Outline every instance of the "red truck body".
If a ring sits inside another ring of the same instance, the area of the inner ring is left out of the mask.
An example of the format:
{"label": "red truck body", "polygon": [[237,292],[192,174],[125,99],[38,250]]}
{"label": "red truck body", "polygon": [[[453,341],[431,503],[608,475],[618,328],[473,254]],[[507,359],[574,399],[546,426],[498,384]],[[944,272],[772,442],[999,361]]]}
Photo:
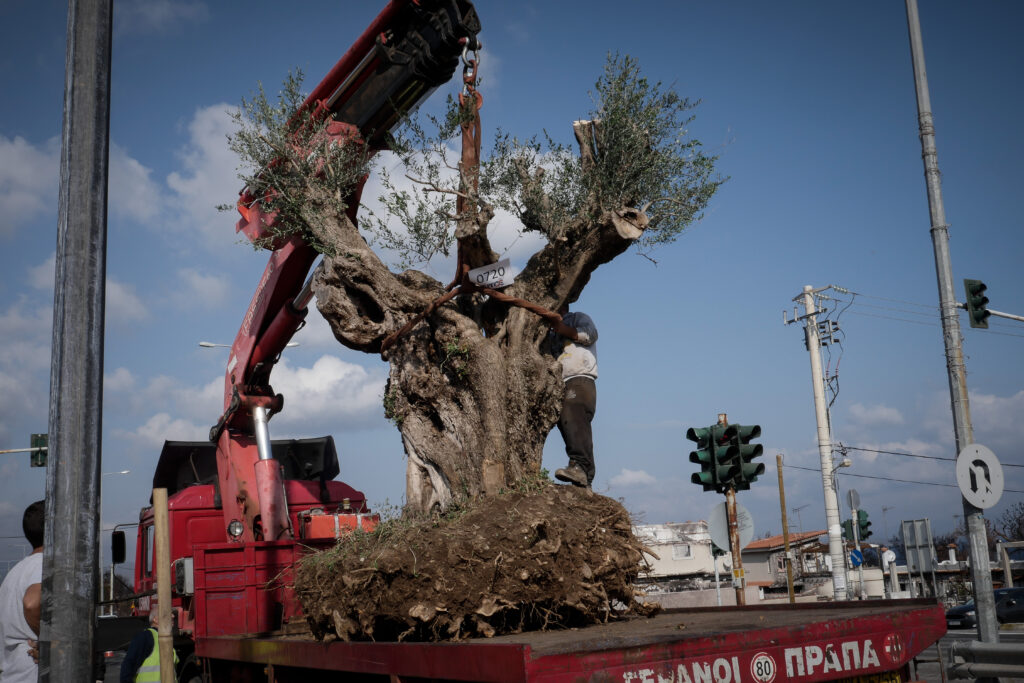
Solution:
{"label": "red truck body", "polygon": [[276,637],[207,637],[197,643],[197,653],[223,665],[247,663],[279,681],[342,680],[543,682],[618,681],[625,683],[741,683],[747,682],[856,680],[895,683],[909,680],[909,662],[945,633],[943,608],[932,600],[903,600],[837,604],[819,603],[765,607],[732,607],[670,610],[656,616],[566,631],[531,633],[452,643],[421,643],[317,642],[308,637],[280,635]]}
{"label": "red truck body", "polygon": [[[225,379],[224,411],[206,442],[166,442],[152,484],[168,491],[172,600],[182,681],[450,680],[455,681],[594,681],[712,683],[839,680],[872,675],[876,681],[906,681],[909,660],[945,633],[944,613],[935,602],[901,601],[668,611],[652,619],[637,619],[570,631],[526,634],[452,643],[376,643],[318,642],[310,635],[293,588],[292,573],[298,559],[356,528],[371,530],[377,522],[362,493],[337,480],[339,466],[333,438],[271,441],[267,421],[284,403],[268,384],[272,368],[306,314],[309,287],[303,284],[317,254],[298,237],[265,242],[276,215],[264,213],[248,187],[240,193],[238,231],[270,248],[271,256],[233,344]],[[392,0],[302,105],[331,121],[325,132],[342,145],[360,138],[372,153],[385,147],[388,134],[404,112],[420,103],[433,88],[451,78],[460,54],[476,50],[479,25],[470,0]],[[142,613],[152,610],[156,581],[152,508],[143,508],[138,531],[134,584]],[[358,187],[349,206],[358,206]]]}

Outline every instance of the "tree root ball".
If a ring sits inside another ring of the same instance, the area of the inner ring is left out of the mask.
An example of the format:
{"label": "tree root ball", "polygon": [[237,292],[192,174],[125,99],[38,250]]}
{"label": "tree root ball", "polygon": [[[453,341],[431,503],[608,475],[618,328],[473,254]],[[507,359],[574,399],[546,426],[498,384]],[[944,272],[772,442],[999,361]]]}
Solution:
{"label": "tree root ball", "polygon": [[543,482],[527,489],[481,498],[427,520],[394,519],[384,523],[373,533],[356,533],[340,541],[334,548],[305,557],[296,570],[295,586],[313,633],[320,639],[395,641],[434,641],[481,637],[535,630],[572,628],[631,616],[654,614],[658,607],[637,602],[633,585],[644,561],[641,542],[633,536],[629,514],[619,502],[584,489]]}

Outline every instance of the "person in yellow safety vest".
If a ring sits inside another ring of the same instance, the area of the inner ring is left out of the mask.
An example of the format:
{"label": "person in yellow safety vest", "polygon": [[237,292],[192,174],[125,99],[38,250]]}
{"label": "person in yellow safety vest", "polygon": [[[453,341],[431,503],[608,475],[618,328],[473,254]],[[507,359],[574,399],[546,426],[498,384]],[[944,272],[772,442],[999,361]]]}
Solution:
{"label": "person in yellow safety vest", "polygon": [[[149,614],[150,627],[139,632],[131,641],[120,669],[120,683],[160,683],[160,657],[158,643],[158,634],[156,628],[158,616],[157,610],[153,609]],[[175,670],[179,662],[178,654],[172,650],[174,657]]]}

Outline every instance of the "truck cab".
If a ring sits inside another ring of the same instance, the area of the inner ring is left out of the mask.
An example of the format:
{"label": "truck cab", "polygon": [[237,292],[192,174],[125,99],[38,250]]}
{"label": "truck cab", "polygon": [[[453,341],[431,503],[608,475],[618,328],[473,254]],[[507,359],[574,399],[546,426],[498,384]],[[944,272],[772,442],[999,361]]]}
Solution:
{"label": "truck cab", "polygon": [[[172,605],[178,634],[185,636],[274,632],[301,618],[301,610],[291,588],[290,575],[294,562],[307,552],[332,545],[337,538],[356,529],[371,531],[380,519],[368,509],[364,493],[333,479],[340,473],[333,437],[271,441],[273,457],[280,468],[294,540],[243,542],[234,519],[225,524],[217,475],[217,445],[211,442],[167,441],[163,446],[152,487],[168,489],[168,533],[172,571]],[[134,586],[139,598],[139,611],[144,614],[154,608],[156,587],[154,509],[150,506],[141,509],[137,534]]]}

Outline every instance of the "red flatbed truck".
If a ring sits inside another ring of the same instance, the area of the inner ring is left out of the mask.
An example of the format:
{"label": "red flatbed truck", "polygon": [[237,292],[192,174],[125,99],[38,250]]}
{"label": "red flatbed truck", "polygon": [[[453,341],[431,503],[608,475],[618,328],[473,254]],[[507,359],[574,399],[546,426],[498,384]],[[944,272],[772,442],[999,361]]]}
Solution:
{"label": "red flatbed truck", "polygon": [[[311,296],[307,276],[317,255],[300,237],[269,239],[276,215],[263,212],[259,197],[246,188],[240,194],[238,231],[273,252],[231,350],[225,378],[224,410],[206,442],[166,442],[154,475],[153,487],[167,489],[175,643],[182,661],[178,679],[188,683],[251,680],[312,682],[321,680],[586,681],[717,683],[841,680],[870,675],[878,681],[907,681],[909,660],[945,633],[944,613],[937,603],[901,601],[668,611],[652,619],[637,619],[569,631],[526,634],[452,643],[386,643],[318,642],[310,635],[292,586],[291,571],[302,555],[334,543],[335,538],[353,528],[371,529],[376,522],[362,493],[337,480],[339,469],[333,438],[271,441],[268,420],[284,406],[269,384],[271,371],[294,332],[302,325]],[[342,145],[361,138],[372,152],[386,148],[387,136],[405,111],[418,105],[433,88],[450,79],[461,55],[468,74],[475,74],[478,21],[470,0],[392,0],[301,106],[330,120],[325,133]],[[135,588],[141,613],[154,609],[155,579],[152,508],[141,510],[136,549]],[[348,205],[358,207],[358,187]]]}

